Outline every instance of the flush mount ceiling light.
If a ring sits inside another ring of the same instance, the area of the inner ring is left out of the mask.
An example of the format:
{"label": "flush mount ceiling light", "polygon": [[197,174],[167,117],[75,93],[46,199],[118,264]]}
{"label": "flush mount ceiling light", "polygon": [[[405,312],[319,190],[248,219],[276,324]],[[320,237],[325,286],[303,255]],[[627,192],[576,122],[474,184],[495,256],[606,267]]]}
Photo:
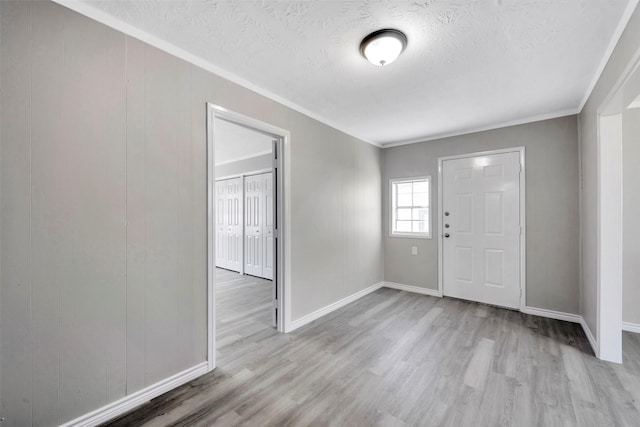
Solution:
{"label": "flush mount ceiling light", "polygon": [[387,65],[394,61],[402,52],[406,48],[407,42],[406,35],[400,31],[395,29],[381,29],[366,36],[362,41],[360,45],[360,51],[365,58],[374,65],[381,66]]}

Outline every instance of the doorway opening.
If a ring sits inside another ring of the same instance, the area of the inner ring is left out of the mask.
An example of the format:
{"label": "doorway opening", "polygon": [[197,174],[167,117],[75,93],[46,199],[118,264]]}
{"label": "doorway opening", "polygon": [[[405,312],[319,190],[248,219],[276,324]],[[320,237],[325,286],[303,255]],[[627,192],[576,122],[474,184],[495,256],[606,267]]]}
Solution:
{"label": "doorway opening", "polygon": [[286,307],[284,259],[285,213],[285,149],[289,136],[288,131],[207,103],[208,153],[208,271],[209,351],[210,369],[215,368],[216,336],[226,345],[258,331],[273,329],[284,333]]}
{"label": "doorway opening", "polygon": [[597,227],[597,310],[596,339],[591,341],[598,358],[617,363],[631,363],[638,367],[640,363],[640,311],[635,303],[640,296],[640,285],[637,279],[640,269],[637,262],[640,251],[636,242],[640,235],[640,228],[637,224],[637,218],[640,213],[640,199],[637,195],[637,189],[640,182],[635,171],[640,160],[640,50],[626,72],[598,110],[598,123],[597,154],[598,158]]}

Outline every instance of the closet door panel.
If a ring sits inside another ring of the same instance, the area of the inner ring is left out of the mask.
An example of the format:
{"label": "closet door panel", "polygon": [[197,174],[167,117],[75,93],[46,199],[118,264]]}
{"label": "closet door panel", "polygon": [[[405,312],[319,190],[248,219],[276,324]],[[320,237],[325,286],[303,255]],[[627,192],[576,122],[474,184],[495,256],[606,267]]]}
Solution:
{"label": "closet door panel", "polygon": [[245,273],[259,277],[263,277],[262,252],[262,220],[261,211],[263,207],[262,192],[263,184],[259,175],[245,177]]}
{"label": "closet door panel", "polygon": [[238,272],[242,272],[242,178],[235,178],[216,182],[216,266]]}
{"label": "closet door panel", "polygon": [[263,256],[263,277],[267,279],[273,280],[274,274],[274,252],[275,248],[274,243],[274,208],[273,185],[273,173],[267,173],[262,176],[263,189],[262,196],[264,208],[262,213],[263,223],[263,248],[262,252]]}

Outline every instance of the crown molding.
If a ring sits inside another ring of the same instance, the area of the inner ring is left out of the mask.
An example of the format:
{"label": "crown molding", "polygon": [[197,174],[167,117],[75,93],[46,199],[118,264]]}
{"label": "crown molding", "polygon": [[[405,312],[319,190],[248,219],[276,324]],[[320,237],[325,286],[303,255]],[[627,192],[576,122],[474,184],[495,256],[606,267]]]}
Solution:
{"label": "crown molding", "polygon": [[380,148],[381,144],[363,139],[332,121],[313,112],[293,102],[242,78],[233,73],[218,66],[169,42],[138,28],[100,10],[81,0],[51,0],[54,2],[87,17],[166,52],[174,56],[219,76],[229,81],[274,101],[343,133],[361,141]]}
{"label": "crown molding", "polygon": [[608,62],[616,47],[630,19],[640,0],[630,0],[614,33],[595,73],[590,84],[587,89],[584,96],[579,105],[578,111],[581,112],[586,104],[602,74],[604,71]]}
{"label": "crown molding", "polygon": [[507,127],[530,123],[574,115],[578,114],[580,110],[576,108],[563,110],[550,113],[518,119],[511,121],[502,123],[476,127],[458,131],[424,136],[395,142],[383,143],[381,148],[387,148],[418,143],[471,134],[479,132],[494,130]]}

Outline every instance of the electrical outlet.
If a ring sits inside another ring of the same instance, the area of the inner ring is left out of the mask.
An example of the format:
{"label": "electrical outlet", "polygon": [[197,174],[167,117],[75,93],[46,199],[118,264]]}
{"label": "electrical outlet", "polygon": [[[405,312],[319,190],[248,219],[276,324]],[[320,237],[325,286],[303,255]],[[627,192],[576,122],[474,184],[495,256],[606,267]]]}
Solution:
{"label": "electrical outlet", "polygon": [[417,255],[418,253],[418,248],[414,246],[411,249],[412,256],[413,255]]}

